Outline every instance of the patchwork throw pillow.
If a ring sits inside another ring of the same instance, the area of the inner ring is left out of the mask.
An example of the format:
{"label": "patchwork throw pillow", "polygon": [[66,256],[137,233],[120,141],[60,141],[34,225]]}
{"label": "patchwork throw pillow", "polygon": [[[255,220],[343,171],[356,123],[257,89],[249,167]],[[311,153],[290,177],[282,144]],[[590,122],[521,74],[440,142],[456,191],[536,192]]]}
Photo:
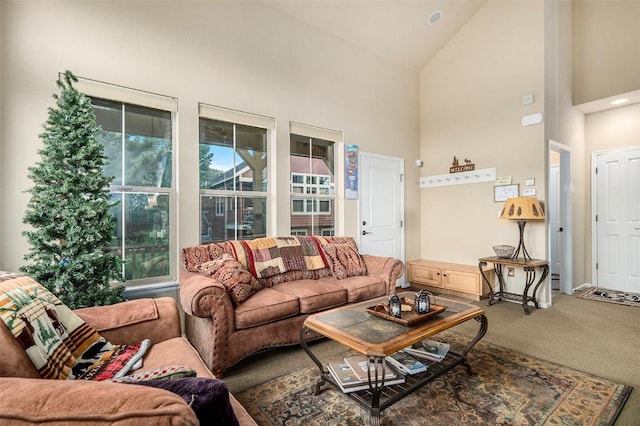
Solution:
{"label": "patchwork throw pillow", "polygon": [[148,386],[164,389],[174,393],[182,397],[185,402],[191,407],[196,414],[199,420],[201,425],[235,426],[239,424],[230,402],[228,387],[224,381],[216,379],[192,377],[172,380],[155,380],[134,382],[130,382],[131,384]]}
{"label": "patchwork throw pillow", "polygon": [[249,272],[243,268],[239,262],[229,254],[225,253],[220,258],[206,262],[196,267],[197,271],[204,275],[215,279],[223,285],[234,303],[238,305],[244,302],[255,293],[265,287]]}
{"label": "patchwork throw pillow", "polygon": [[336,279],[342,279],[353,276],[358,276],[367,275],[367,270],[364,262],[357,249],[351,243],[344,243],[340,244],[325,244],[321,246],[325,254],[331,270]]}
{"label": "patchwork throw pillow", "polygon": [[184,267],[187,271],[193,272],[197,272],[197,266],[207,261],[211,260],[210,254],[209,247],[205,245],[198,245],[200,246],[189,247],[183,248],[181,255],[181,259]]}

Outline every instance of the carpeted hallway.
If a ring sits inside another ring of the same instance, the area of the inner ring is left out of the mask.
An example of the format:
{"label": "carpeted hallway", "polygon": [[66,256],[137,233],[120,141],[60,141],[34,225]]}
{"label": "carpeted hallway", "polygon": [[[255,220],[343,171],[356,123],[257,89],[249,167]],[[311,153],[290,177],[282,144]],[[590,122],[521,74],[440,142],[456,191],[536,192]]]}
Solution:
{"label": "carpeted hallway", "polygon": [[[525,316],[520,305],[504,302],[488,307],[485,300],[476,303],[484,307],[489,321],[489,329],[483,340],[543,359],[634,387],[628,400],[616,423],[617,426],[637,425],[640,420],[640,347],[640,308],[588,300],[571,295],[559,295],[554,298],[552,308],[535,310],[529,316]],[[227,371],[224,378],[232,392],[236,393],[293,371],[314,365],[299,346],[266,351],[247,359]],[[313,343],[313,349],[321,360],[342,352],[344,348],[339,344],[326,340]],[[474,321],[452,329],[465,334],[475,335],[478,326]]]}

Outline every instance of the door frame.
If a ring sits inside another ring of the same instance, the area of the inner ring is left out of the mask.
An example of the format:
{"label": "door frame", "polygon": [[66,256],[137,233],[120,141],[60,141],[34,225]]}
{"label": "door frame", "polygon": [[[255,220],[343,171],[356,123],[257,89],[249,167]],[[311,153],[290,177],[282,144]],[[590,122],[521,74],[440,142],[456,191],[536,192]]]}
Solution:
{"label": "door frame", "polygon": [[[399,259],[405,264],[405,234],[404,215],[405,211],[404,198],[405,187],[404,182],[404,176],[405,172],[404,167],[404,159],[400,157],[390,156],[360,151],[359,150],[358,157],[359,166],[362,164],[362,158],[365,157],[372,159],[380,159],[397,163],[400,169],[401,179],[399,183],[400,205],[400,215],[402,223],[400,229],[400,252]],[[362,202],[363,198],[360,194],[358,198],[358,208],[357,212],[358,222],[358,243],[359,247],[362,247]],[[399,278],[397,283],[400,283],[404,288],[406,285],[406,273],[402,273],[404,274]],[[359,167],[359,174],[358,178],[360,182],[362,182],[361,177],[362,167]],[[365,186],[359,183],[359,191],[365,191]]]}
{"label": "door frame", "polygon": [[[560,221],[563,225],[563,244],[561,257],[562,261],[559,271],[560,275],[560,293],[567,294],[573,294],[573,237],[574,233],[573,214],[573,204],[571,188],[572,177],[571,160],[572,153],[570,147],[549,138],[549,155],[552,150],[560,154],[560,187],[558,200],[560,204],[558,211]],[[551,224],[547,221],[548,247],[548,253],[551,254]],[[552,301],[552,286],[550,281],[548,286],[546,286],[547,296],[547,300]],[[547,203],[556,202],[548,197],[551,192],[549,186],[551,183],[551,179],[547,178]],[[550,165],[548,160],[546,173],[549,178]],[[555,259],[549,259],[551,263]],[[546,209],[550,211],[550,207]]]}
{"label": "door frame", "polygon": [[617,152],[622,152],[636,150],[640,149],[639,145],[631,146],[595,151],[591,153],[591,234],[591,284],[599,288],[598,277],[598,271],[597,267],[598,257],[598,225],[596,218],[598,203],[597,178],[596,169],[599,156]]}

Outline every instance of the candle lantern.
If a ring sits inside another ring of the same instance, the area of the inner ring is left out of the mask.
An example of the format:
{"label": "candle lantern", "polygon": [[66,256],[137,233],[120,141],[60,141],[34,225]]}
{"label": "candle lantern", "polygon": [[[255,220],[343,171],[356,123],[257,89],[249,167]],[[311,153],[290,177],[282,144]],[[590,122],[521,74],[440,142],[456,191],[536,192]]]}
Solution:
{"label": "candle lantern", "polygon": [[414,303],[415,309],[417,314],[427,314],[430,310],[430,299],[431,293],[425,290],[421,290],[415,294]]}
{"label": "candle lantern", "polygon": [[389,299],[389,310],[391,315],[398,318],[401,318],[401,301],[397,294],[393,294]]}

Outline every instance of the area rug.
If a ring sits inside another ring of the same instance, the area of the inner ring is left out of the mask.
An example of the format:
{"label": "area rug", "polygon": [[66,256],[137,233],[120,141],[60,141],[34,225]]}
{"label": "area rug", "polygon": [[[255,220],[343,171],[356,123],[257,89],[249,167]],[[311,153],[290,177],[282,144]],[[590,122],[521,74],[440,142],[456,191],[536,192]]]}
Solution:
{"label": "area rug", "polygon": [[[631,391],[631,387],[616,383],[481,341],[470,352],[469,359],[474,371],[474,376],[467,375],[465,368],[459,366],[384,411],[381,425],[499,425],[613,425]],[[312,394],[319,375],[317,367],[309,367],[234,395],[260,425],[303,425],[307,426],[348,425],[366,425],[369,421],[369,412],[339,391],[328,385],[317,397]],[[452,350],[460,349],[464,338],[455,332],[446,332],[438,335],[452,344]]]}
{"label": "area rug", "polygon": [[591,287],[578,297],[586,299],[606,302],[640,307],[640,294],[638,293],[626,292],[614,290],[610,290],[596,287]]}

